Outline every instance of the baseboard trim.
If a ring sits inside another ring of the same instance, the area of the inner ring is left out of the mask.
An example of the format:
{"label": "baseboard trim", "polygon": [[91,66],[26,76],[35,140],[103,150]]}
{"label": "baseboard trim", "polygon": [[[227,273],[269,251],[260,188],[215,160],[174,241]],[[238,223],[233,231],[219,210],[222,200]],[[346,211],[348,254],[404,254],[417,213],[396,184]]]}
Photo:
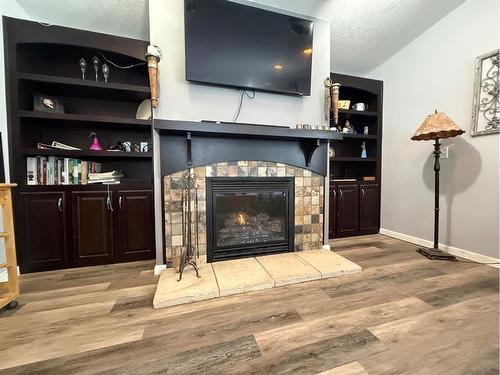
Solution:
{"label": "baseboard trim", "polygon": [[154,265],[154,275],[157,276],[161,274],[165,269],[166,271],[166,265],[164,264]]}
{"label": "baseboard trim", "polygon": [[[490,263],[499,263],[500,259],[495,258],[487,256],[466,250],[442,244],[439,244],[439,248],[444,251],[459,257],[475,262],[483,264],[490,266],[494,268],[500,269],[500,264],[487,264]],[[429,247],[433,247],[433,242],[424,239],[393,231],[381,227],[379,233],[384,235],[412,243],[422,246]]]}
{"label": "baseboard trim", "polygon": [[324,244],[322,247],[322,249],[329,250],[329,251],[331,250],[331,246],[328,244]]}

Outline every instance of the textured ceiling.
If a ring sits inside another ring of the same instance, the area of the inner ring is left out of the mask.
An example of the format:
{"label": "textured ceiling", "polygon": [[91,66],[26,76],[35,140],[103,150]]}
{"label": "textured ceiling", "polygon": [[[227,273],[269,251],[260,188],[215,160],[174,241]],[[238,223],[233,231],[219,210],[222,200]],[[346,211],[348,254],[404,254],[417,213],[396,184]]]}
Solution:
{"label": "textured ceiling", "polygon": [[[331,71],[360,75],[368,73],[460,4],[466,0],[233,0],[239,2],[256,3],[314,17],[325,19],[331,22]],[[148,0],[17,0],[17,2],[33,19],[61,25],[143,39],[148,39]]]}
{"label": "textured ceiling", "polygon": [[33,20],[70,27],[117,35],[139,39],[149,40],[149,23],[148,0],[15,0],[26,12]]}
{"label": "textured ceiling", "polygon": [[255,2],[315,17],[326,19],[331,22],[331,71],[360,75],[368,73],[431,26],[437,21],[466,0],[252,0]]}

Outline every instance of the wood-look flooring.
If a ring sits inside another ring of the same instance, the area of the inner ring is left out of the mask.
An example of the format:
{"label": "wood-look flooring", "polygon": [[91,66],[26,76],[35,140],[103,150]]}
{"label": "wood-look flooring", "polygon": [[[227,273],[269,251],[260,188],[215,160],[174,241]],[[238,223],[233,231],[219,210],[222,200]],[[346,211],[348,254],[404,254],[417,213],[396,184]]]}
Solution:
{"label": "wood-look flooring", "polygon": [[0,312],[0,374],[299,374],[359,375],[364,374],[499,374],[499,278],[497,269],[468,262],[429,261],[415,252],[417,246],[380,235],[332,241],[333,250],[364,267],[362,273],[336,278],[316,281],[156,310],[151,307],[157,279],[152,273],[153,262],[144,262],[22,275],[18,310]]}

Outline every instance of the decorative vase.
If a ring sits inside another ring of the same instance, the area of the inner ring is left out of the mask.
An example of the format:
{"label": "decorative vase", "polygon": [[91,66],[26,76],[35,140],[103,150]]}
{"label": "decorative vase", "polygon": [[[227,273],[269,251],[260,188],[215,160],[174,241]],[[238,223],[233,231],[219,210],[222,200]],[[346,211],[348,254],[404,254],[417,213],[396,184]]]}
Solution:
{"label": "decorative vase", "polygon": [[93,139],[92,143],[89,148],[90,150],[99,151],[103,150],[102,146],[101,145],[97,136],[97,134],[93,133],[89,136],[93,137]]}

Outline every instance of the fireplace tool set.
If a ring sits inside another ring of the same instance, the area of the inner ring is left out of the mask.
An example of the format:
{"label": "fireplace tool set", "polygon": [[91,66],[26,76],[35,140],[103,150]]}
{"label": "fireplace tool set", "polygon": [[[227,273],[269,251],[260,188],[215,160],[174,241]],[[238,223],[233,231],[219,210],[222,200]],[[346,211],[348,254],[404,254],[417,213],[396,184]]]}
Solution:
{"label": "fireplace tool set", "polygon": [[199,213],[198,206],[198,191],[196,183],[197,177],[191,167],[182,175],[182,182],[183,186],[182,191],[182,245],[183,249],[182,251],[179,269],[179,277],[178,281],[180,281],[184,270],[187,266],[191,265],[194,269],[198,278],[200,277],[198,267],[196,262],[199,256],[198,229],[198,217]]}

